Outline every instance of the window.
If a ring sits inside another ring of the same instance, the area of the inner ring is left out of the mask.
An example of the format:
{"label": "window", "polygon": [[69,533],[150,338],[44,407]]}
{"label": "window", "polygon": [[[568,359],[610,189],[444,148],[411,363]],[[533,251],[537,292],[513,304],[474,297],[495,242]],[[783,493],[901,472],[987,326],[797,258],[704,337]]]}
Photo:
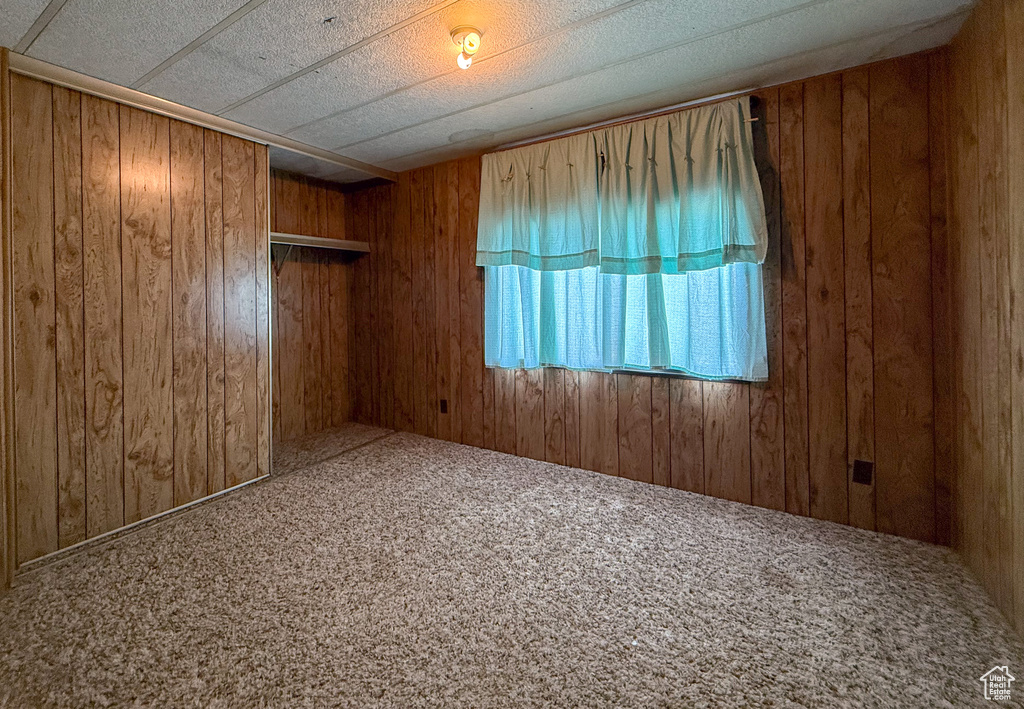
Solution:
{"label": "window", "polygon": [[584,370],[626,369],[677,372],[710,379],[766,380],[767,364],[762,265],[767,238],[762,197],[753,160],[748,114],[747,100],[711,106],[485,157],[477,263],[485,267],[485,364],[509,369],[555,366]]}

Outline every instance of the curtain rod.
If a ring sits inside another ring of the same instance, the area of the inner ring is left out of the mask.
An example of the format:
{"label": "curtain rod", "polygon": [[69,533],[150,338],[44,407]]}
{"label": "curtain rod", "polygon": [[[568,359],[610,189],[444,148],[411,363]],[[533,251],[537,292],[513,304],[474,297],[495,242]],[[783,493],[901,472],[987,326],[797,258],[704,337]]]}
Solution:
{"label": "curtain rod", "polygon": [[[646,119],[677,112],[681,110],[708,105],[751,94],[758,90],[751,88],[725,93],[699,99],[695,99],[659,108],[593,123],[584,126],[567,129],[500,145],[491,152],[499,152],[579,134],[603,128],[635,122]],[[753,117],[750,123],[759,119]]]}

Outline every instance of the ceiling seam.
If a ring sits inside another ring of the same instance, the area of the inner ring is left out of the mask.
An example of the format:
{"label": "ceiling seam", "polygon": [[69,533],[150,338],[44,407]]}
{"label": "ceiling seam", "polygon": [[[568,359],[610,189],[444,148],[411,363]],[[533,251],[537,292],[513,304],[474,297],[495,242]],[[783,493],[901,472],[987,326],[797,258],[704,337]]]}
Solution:
{"label": "ceiling seam", "polygon": [[217,116],[222,115],[282,86],[317,70],[376,41],[384,38],[408,26],[439,12],[449,6],[459,2],[459,0],[444,0],[422,11],[361,40],[307,67],[277,81],[252,94],[241,99],[215,112]]}
{"label": "ceiling seam", "polygon": [[67,0],[51,0],[43,10],[23,37],[13,49],[17,53],[22,54],[26,53],[31,46],[42,33],[67,2]]}
{"label": "ceiling seam", "polygon": [[492,104],[556,86],[560,84],[575,81],[590,75],[647,58],[662,53],[724,35],[781,17],[808,9],[814,6],[830,3],[837,0],[809,0],[796,6],[731,25],[724,28],[686,39],[661,48],[634,55],[614,63],[552,82],[450,112],[446,114],[358,141],[338,146],[330,150],[339,150],[387,137],[403,131],[417,128],[430,123],[445,119]]}
{"label": "ceiling seam", "polygon": [[[795,59],[828,49],[873,39],[894,31],[907,30],[913,31],[930,28],[959,17],[966,17],[967,13],[963,11],[956,11],[940,19],[914,22],[888,28],[849,39],[834,45],[827,45],[785,56],[772,61],[768,65],[775,64]],[[551,117],[530,125],[536,125],[569,119],[573,116],[622,104],[662,93],[671,89],[661,89],[655,91]],[[382,164],[408,159],[438,151],[449,150],[454,147],[472,142],[475,138],[469,138],[383,161]],[[768,84],[760,86],[753,86],[726,93],[721,97],[727,99],[731,96],[736,96],[768,88],[777,84]],[[710,77],[704,81],[721,80],[741,72],[737,71]],[[529,126],[521,126],[493,133],[494,136],[522,129]],[[704,97],[681,102],[685,105],[705,101]],[[534,141],[536,137],[521,139],[525,141]],[[574,132],[571,128],[563,130]],[[686,110],[683,106],[677,110]],[[717,95],[709,98],[718,99]],[[607,121],[596,121],[599,124]],[[805,80],[809,77],[793,81]],[[600,129],[598,124],[594,129]],[[544,137],[540,133],[537,137]],[[607,120],[620,120],[613,118]]]}
{"label": "ceiling seam", "polygon": [[[628,0],[619,4],[600,12],[575,21],[538,36],[528,41],[493,54],[478,58],[474,57],[474,64],[479,65],[513,51],[525,48],[535,43],[599,20],[626,10],[647,1],[648,0]],[[284,131],[283,135],[296,132],[315,124],[338,117],[400,94],[401,93],[463,71],[457,68],[450,71],[427,78],[391,91],[359,104],[345,108]]]}
{"label": "ceiling seam", "polygon": [[194,40],[162,62],[133,83],[129,87],[135,89],[139,89],[158,75],[233,25],[251,12],[267,2],[267,0],[250,0],[246,4],[239,8]]}

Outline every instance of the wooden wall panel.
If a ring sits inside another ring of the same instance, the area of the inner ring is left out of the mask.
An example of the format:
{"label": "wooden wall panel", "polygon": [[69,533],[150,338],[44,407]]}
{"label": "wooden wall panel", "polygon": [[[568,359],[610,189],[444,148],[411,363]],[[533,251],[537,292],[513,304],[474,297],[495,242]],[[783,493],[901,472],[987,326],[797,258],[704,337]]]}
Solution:
{"label": "wooden wall panel", "polygon": [[854,483],[852,476],[854,460],[874,461],[874,396],[871,231],[869,110],[870,72],[867,68],[844,72],[842,80],[842,115],[844,252],[846,328],[847,460],[848,468],[849,524],[867,529],[875,529],[875,484]]}
{"label": "wooden wall panel", "polygon": [[619,476],[648,483],[653,483],[651,383],[651,377],[631,374],[616,374],[618,415]]}
{"label": "wooden wall panel", "polygon": [[254,179],[254,147],[252,143],[225,135],[222,148],[224,202],[225,306],[225,484],[230,487],[255,478],[257,474],[256,444],[258,439],[257,383],[256,284],[255,269],[256,237]]}
{"label": "wooden wall panel", "polygon": [[929,180],[927,58],[919,56],[874,66],[871,71],[871,183],[875,383],[876,509],[878,530],[928,541],[935,539],[931,300],[930,211]]}
{"label": "wooden wall panel", "polygon": [[61,549],[86,539],[86,447],[84,304],[84,265],[82,219],[82,156],[81,93],[55,86],[53,92],[54,229],[56,317],[58,463],[58,536]]}
{"label": "wooden wall panel", "polygon": [[208,487],[207,352],[207,295],[204,171],[204,134],[201,128],[172,120],[170,127],[170,167],[173,359],[174,489],[174,505],[181,505],[206,496]]}
{"label": "wooden wall panel", "polygon": [[[947,445],[936,435],[936,465],[944,469],[935,482],[936,510],[940,512],[950,482],[953,488],[952,543],[1019,631],[1024,625],[1024,422],[1019,402],[1024,400],[1024,360],[1018,304],[1024,296],[1024,218],[1024,59],[1024,3],[1019,0],[984,0],[978,4],[947,52],[947,85],[936,87],[943,67],[932,59],[930,89],[932,108],[927,124],[934,144],[936,133],[947,135],[949,218],[946,226],[941,203],[934,202],[929,216],[933,232],[933,273],[949,270],[948,288],[933,288],[935,392],[948,385],[955,394],[951,405],[936,399],[933,414],[937,431],[952,426]],[[892,92],[908,90],[906,76],[891,76]],[[947,124],[935,120],[935,108],[945,105]],[[905,229],[914,229],[920,217],[915,211]],[[932,194],[944,185],[931,180]],[[913,114],[904,118],[919,124],[922,119]]]}
{"label": "wooden wall panel", "polygon": [[174,436],[173,417],[172,281],[170,215],[169,122],[167,118],[123,106],[120,111],[121,171],[121,244],[123,311],[125,475],[125,522],[129,524],[174,507],[173,461]]}
{"label": "wooden wall panel", "polygon": [[[269,470],[269,435],[257,435],[255,397],[250,428],[239,428],[230,405],[225,418],[225,342],[228,354],[229,402],[237,389],[256,394],[270,386],[266,373],[258,382],[254,349],[252,367],[240,372],[233,359],[240,326],[255,343],[257,322],[269,323],[266,294],[257,291],[256,263],[266,264],[266,151],[231,137],[227,169],[223,170],[220,134],[70,90],[15,76],[15,203],[12,240],[17,276],[15,285],[16,447],[16,557],[19,564],[190,502]],[[240,451],[261,465],[225,479],[225,461],[236,467]],[[225,258],[222,228],[226,219],[229,249]]]}
{"label": "wooden wall panel", "polygon": [[86,391],[86,445],[87,535],[91,537],[118,528],[124,524],[124,440],[123,403],[121,242],[120,225],[121,202],[120,181],[111,179],[111,175],[120,175],[119,109],[117,105],[88,95],[82,95],[83,206],[85,357]]}
{"label": "wooden wall panel", "polygon": [[809,504],[811,516],[841,523],[848,522],[846,362],[846,344],[844,278],[844,225],[842,169],[842,76],[836,74],[806,82],[804,98],[805,244],[807,304],[808,402],[809,438]]}
{"label": "wooden wall panel", "polygon": [[11,77],[12,104],[18,108],[12,118],[12,181],[14,349],[15,449],[17,531],[17,562],[21,563],[58,549],[57,490],[57,380],[55,342],[55,299],[52,92],[50,85],[16,75]]}
{"label": "wooden wall panel", "polygon": [[207,318],[207,417],[208,439],[207,493],[212,494],[225,489],[225,400],[224,396],[225,376],[225,360],[224,337],[225,333],[224,288],[222,139],[219,133],[207,129],[204,133],[204,182],[206,230]]}
{"label": "wooden wall panel", "polygon": [[[269,230],[269,156],[267,146],[254,145],[254,158],[253,169],[255,262],[256,336],[257,355],[255,380],[257,401],[256,472],[260,478],[271,473],[272,412],[270,322],[270,307],[259,307],[270,302],[269,269],[269,241],[266,236]],[[328,406],[327,417],[331,413]]]}

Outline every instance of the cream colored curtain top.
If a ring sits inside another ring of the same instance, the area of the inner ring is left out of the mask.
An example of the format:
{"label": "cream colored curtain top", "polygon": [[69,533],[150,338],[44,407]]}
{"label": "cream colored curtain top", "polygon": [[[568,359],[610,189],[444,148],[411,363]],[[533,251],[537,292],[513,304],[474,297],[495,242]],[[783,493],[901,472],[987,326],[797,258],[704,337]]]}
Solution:
{"label": "cream colored curtain top", "polygon": [[767,231],[763,200],[755,164],[748,97],[483,156],[477,263],[482,266],[518,265],[541,271],[558,271],[599,266],[602,273],[629,275],[656,273],[672,274],[704,270],[734,263],[762,263],[766,253]]}

